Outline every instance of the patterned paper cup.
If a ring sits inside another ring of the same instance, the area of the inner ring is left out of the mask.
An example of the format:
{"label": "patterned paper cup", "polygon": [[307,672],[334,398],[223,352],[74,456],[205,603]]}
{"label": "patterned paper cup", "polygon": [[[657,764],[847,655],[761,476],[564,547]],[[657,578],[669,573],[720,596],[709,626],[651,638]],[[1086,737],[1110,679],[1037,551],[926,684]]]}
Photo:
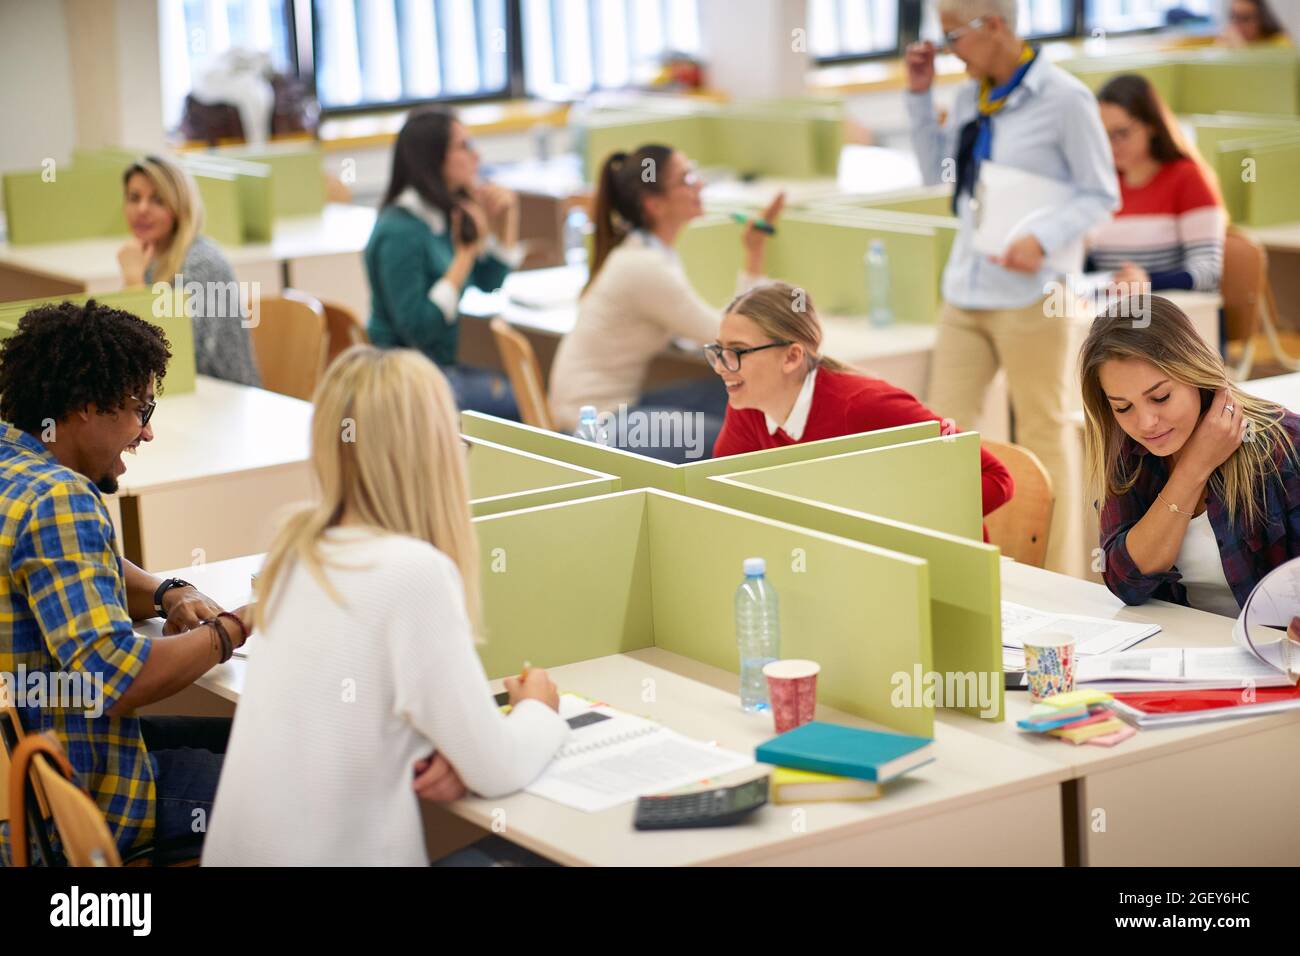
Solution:
{"label": "patterned paper cup", "polygon": [[814,719],[816,699],[816,682],[820,667],[816,662],[805,660],[778,660],[765,665],[763,671],[768,683],[770,704],[776,733],[782,734]]}
{"label": "patterned paper cup", "polygon": [[1048,697],[1074,690],[1076,657],[1075,637],[1058,633],[1045,633],[1025,640],[1024,647],[1026,673],[1028,677],[1031,700],[1040,701]]}

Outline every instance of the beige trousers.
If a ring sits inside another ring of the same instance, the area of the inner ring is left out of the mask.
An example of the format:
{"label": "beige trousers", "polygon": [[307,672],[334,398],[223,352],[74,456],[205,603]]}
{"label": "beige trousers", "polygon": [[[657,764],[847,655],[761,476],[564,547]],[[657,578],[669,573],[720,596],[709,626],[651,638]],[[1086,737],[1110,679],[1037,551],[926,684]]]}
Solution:
{"label": "beige trousers", "polygon": [[1012,441],[1036,453],[1054,483],[1055,502],[1046,566],[1053,571],[1081,575],[1088,564],[1076,520],[1081,496],[1081,455],[1077,433],[1067,414],[1074,403],[1069,392],[1076,377],[1071,366],[1073,355],[1072,315],[1048,316],[1042,300],[1024,308],[1000,310],[966,310],[944,302],[939,313],[937,340],[930,373],[928,404],[935,412],[954,419],[961,428],[972,428],[983,408],[988,387],[1000,367],[1005,368],[1014,423]]}

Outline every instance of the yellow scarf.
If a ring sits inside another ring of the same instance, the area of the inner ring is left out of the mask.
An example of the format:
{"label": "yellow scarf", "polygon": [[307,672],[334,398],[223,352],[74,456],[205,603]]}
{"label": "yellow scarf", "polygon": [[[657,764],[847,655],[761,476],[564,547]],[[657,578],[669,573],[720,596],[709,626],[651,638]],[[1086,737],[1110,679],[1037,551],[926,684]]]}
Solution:
{"label": "yellow scarf", "polygon": [[[1010,91],[995,100],[990,98],[995,85],[991,79],[986,78],[981,81],[978,108],[981,116],[991,116],[1003,108],[1009,95]],[[1034,57],[1034,50],[1027,42],[1022,48],[1017,64],[1017,70]]]}

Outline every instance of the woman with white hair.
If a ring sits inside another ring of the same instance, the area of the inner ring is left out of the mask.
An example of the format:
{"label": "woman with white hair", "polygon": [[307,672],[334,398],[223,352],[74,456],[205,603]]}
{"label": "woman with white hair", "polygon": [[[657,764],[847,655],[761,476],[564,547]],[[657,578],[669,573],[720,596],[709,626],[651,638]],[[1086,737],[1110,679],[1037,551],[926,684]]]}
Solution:
{"label": "woman with white hair", "polygon": [[[1070,431],[1068,412],[1070,318],[1045,304],[1070,297],[1050,294],[1065,272],[1082,272],[1082,259],[1065,269],[1053,267],[1048,258],[1071,247],[1118,206],[1119,190],[1107,139],[1094,97],[1082,83],[1048,61],[1016,34],[1017,0],[937,0],[945,47],[964,62],[972,80],[959,88],[945,124],[939,123],[932,96],[935,46],[928,42],[910,45],[906,57],[913,142],[926,183],[954,182],[953,208],[961,223],[943,277],[943,302],[931,374],[929,402],[969,429],[985,404],[985,392],[1000,366],[1006,369],[1016,428],[1015,440],[1036,453],[1052,477],[1056,499],[1048,566],[1065,570],[1085,550],[1067,533],[1076,522],[1078,449]],[[1000,256],[987,256],[973,248],[978,219],[973,196],[985,159],[1069,186],[1071,197],[1009,238]]]}

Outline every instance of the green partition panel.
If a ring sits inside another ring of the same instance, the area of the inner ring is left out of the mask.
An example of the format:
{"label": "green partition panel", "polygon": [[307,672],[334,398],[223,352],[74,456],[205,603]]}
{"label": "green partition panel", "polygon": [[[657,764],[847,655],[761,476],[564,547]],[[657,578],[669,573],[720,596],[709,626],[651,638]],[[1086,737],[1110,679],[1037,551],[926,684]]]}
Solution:
{"label": "green partition panel", "polygon": [[295,143],[224,147],[197,155],[221,159],[230,158],[263,164],[271,168],[273,213],[276,218],[315,215],[321,213],[326,201],[322,156],[318,146]]}
{"label": "green partition panel", "polygon": [[931,670],[928,568],[923,561],[804,528],[676,496],[647,492],[655,638],[656,647],[735,672],[740,668],[734,628],[734,592],[743,579],[742,564],[745,557],[765,557],[768,578],[778,595],[780,614],[780,656],[819,662],[818,701],[902,732],[930,736],[934,728],[932,707],[894,707],[895,675]]}
{"label": "green partition panel", "polygon": [[43,170],[5,173],[2,180],[8,239],[14,245],[56,242],[126,234],[120,173],[102,165],[54,166],[48,173]]}
{"label": "green partition panel", "polygon": [[1136,73],[1144,76],[1150,81],[1163,100],[1176,111],[1180,111],[1181,76],[1180,65],[1174,57],[1166,56],[1159,57],[1120,55],[1116,56],[1094,56],[1058,61],[1057,65],[1073,74],[1095,93],[1113,77],[1123,74]]}
{"label": "green partition panel", "polygon": [[475,517],[612,493],[621,489],[621,483],[617,477],[559,462],[477,438],[469,438],[468,466],[472,511]]}
{"label": "green partition panel", "polygon": [[980,436],[976,433],[962,433],[748,471],[730,473],[745,484],[880,517],[888,518],[975,541],[982,541],[982,510]]}
{"label": "green partition panel", "polygon": [[194,168],[189,169],[204,206],[203,234],[222,246],[238,246],[244,242],[244,230],[241,192],[237,176],[233,173],[213,168]]}
{"label": "green partition panel", "polygon": [[894,706],[895,677],[932,669],[928,566],[920,559],[703,502],[646,489],[475,519],[481,555],[486,640],[479,651],[490,678],[518,672],[523,661],[545,668],[653,646],[737,672],[733,601],[744,557],[768,556],[769,576],[781,600],[782,655],[808,657],[821,663],[818,700],[903,732],[928,735],[934,730],[932,706]]}
{"label": "green partition panel", "polygon": [[[1276,176],[1277,160],[1289,158],[1287,149],[1264,159],[1265,169],[1273,172],[1270,183],[1262,181],[1260,155],[1277,147],[1288,147],[1300,141],[1300,130],[1275,132],[1261,135],[1219,141],[1212,162],[1217,174],[1226,209],[1233,221],[1256,226],[1290,221],[1300,217],[1290,212],[1294,207],[1291,193],[1295,167],[1284,171],[1281,177]],[[1269,208],[1269,202],[1277,203],[1274,208]]]}
{"label": "green partition panel", "polygon": [[[952,217],[951,196],[952,188],[949,184],[938,186],[929,186],[865,196],[847,196],[841,201],[847,204],[903,213],[914,213],[933,216]],[[836,202],[836,200],[827,200],[824,202]]]}
{"label": "green partition panel", "polygon": [[1252,226],[1263,226],[1300,221],[1300,189],[1296,178],[1300,175],[1300,130],[1286,142],[1278,141],[1252,149],[1252,156],[1255,162],[1255,181],[1246,183],[1246,223]]}
{"label": "green partition panel", "polygon": [[[721,310],[736,294],[738,277],[743,263],[741,236],[743,227],[726,215],[708,214],[697,219],[681,232],[676,249],[679,258],[693,288],[707,302]],[[774,244],[769,242],[769,252]]]}
{"label": "green partition panel", "polygon": [[274,178],[271,167],[266,164],[202,153],[184,155],[181,162],[194,174],[208,171],[233,175],[237,184],[239,210],[242,229],[241,243],[253,243],[270,242],[272,238],[274,214]]}
{"label": "green partition panel", "polygon": [[746,112],[730,112],[713,119],[710,130],[717,152],[712,161],[736,170],[741,176],[768,176],[786,178],[812,178],[822,173],[818,166],[817,148],[812,124],[808,119],[797,116],[766,115]]}
{"label": "green partition panel", "polygon": [[631,152],[643,145],[654,143],[669,146],[684,152],[695,162],[703,166],[716,165],[719,146],[711,138],[707,117],[696,115],[671,116],[621,115],[608,116],[597,113],[582,125],[581,137],[583,142],[582,158],[584,179],[593,183],[602,164],[610,154],[618,151]]}
{"label": "green partition panel", "polygon": [[1186,118],[1194,130],[1196,147],[1206,161],[1213,163],[1220,143],[1230,140],[1274,135],[1300,129],[1300,116],[1287,116],[1252,113],[1221,113],[1212,114],[1197,114]]}
{"label": "green partition panel", "polygon": [[936,422],[925,422],[716,459],[707,459],[680,465],[664,462],[631,452],[581,440],[567,435],[468,411],[461,414],[461,428],[465,435],[619,478],[624,489],[653,488],[678,493],[689,493],[700,479],[719,474],[726,474],[918,440],[936,435],[938,427]]}
{"label": "green partition panel", "polygon": [[945,693],[938,703],[987,719],[1004,719],[1000,606],[1000,551],[991,545],[746,484],[745,476],[719,476],[703,481],[694,496],[785,522],[922,558],[929,563],[934,670],[941,675],[953,674],[953,694],[948,693],[949,680],[944,678]]}
{"label": "green partition panel", "polygon": [[[161,328],[169,342],[172,354],[163,386],[167,395],[194,392],[196,372],[192,325],[187,316],[171,313],[172,296],[155,296],[149,288],[131,290],[69,295],[0,303],[0,329],[11,331],[15,329],[20,318],[31,309],[39,306],[67,301],[82,304],[92,298],[97,302],[131,313]],[[0,338],[6,337],[6,332],[0,330]]]}
{"label": "green partition panel", "polygon": [[1225,110],[1295,115],[1300,108],[1297,98],[1297,66],[1300,62],[1290,51],[1202,51],[1184,57],[1179,65],[1179,97],[1176,109],[1181,113],[1212,113]]}
{"label": "green partition panel", "polygon": [[[653,646],[654,624],[651,600],[649,539],[644,494],[617,494],[608,496],[477,518],[474,522],[479,541],[485,642],[478,649],[488,676],[493,679],[519,673],[523,662],[546,668]],[[582,688],[565,688],[582,694]]]}

